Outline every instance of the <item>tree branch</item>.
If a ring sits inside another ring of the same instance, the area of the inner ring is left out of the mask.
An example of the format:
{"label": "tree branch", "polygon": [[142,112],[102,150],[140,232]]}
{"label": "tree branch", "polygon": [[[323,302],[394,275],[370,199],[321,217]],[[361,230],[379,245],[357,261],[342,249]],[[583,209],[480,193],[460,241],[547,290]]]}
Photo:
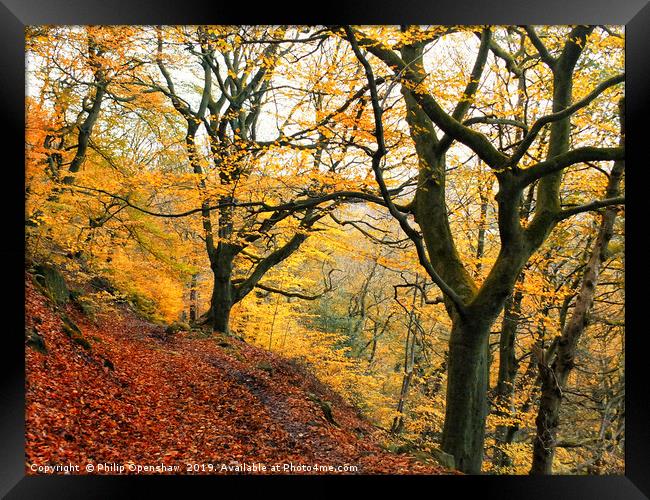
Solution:
{"label": "tree branch", "polygon": [[[183,212],[172,213],[156,212],[139,206],[131,202],[127,197],[112,193],[105,190],[86,186],[73,184],[72,187],[82,190],[97,192],[121,201],[131,208],[149,215],[164,218],[180,218],[189,216],[206,210],[210,211],[228,207],[256,207],[258,212],[291,211],[298,211],[316,207],[321,204],[329,201],[342,200],[352,201],[363,200],[383,206],[387,205],[382,197],[369,193],[353,191],[339,191],[325,194],[320,196],[295,200],[277,205],[270,205],[264,202],[240,202],[233,200],[204,207],[191,209]],[[409,205],[395,205],[396,209],[405,213],[410,213],[411,209]]]}
{"label": "tree branch", "polygon": [[256,286],[268,270],[283,261],[299,248],[302,243],[307,239],[308,235],[306,232],[314,223],[325,215],[324,213],[317,215],[306,215],[300,225],[299,232],[293,235],[291,239],[278,249],[270,254],[259,262],[251,274],[242,282],[238,286],[234,287],[234,302],[238,302],[244,297]]}
{"label": "tree branch", "polygon": [[594,201],[590,203],[574,207],[560,211],[556,216],[556,220],[559,221],[566,219],[577,214],[589,211],[593,211],[602,208],[617,205],[625,205],[625,197],[616,197],[607,199]]}
{"label": "tree branch", "polygon": [[625,74],[620,74],[602,82],[586,96],[572,105],[558,112],[539,118],[532,126],[529,131],[513,154],[510,161],[513,166],[522,158],[544,125],[566,118],[589,104],[607,89],[625,80]]}
{"label": "tree branch", "polygon": [[[474,66],[471,72],[470,77],[465,89],[456,106],[451,116],[455,120],[460,122],[466,114],[473,100],[474,95],[478,89],[479,81],[484,69],[489,51],[491,39],[491,31],[487,28],[481,33],[481,42]],[[451,145],[454,139],[450,136],[446,135],[442,137],[439,146],[439,152],[445,152]]]}
{"label": "tree branch", "polygon": [[522,171],[518,181],[521,187],[523,187],[545,176],[561,170],[573,164],[590,161],[600,161],[623,160],[625,156],[625,146],[610,148],[586,147],[581,147],[556,156],[550,159],[540,162],[533,166]]}
{"label": "tree branch", "polygon": [[[415,72],[393,51],[384,47],[378,42],[370,38],[357,30],[347,27],[359,46],[363,47],[381,60],[391,68],[402,83],[412,88],[411,92],[414,98],[433,122],[452,138],[464,144],[474,151],[486,164],[493,168],[499,169],[507,167],[509,158],[493,146],[486,136],[464,125],[445,112],[433,97],[420,89],[420,82]],[[360,35],[359,39],[356,38],[355,31]]]}
{"label": "tree branch", "polygon": [[532,43],[536,49],[542,60],[545,63],[551,68],[555,66],[557,60],[553,57],[551,55],[546,47],[536,32],[533,26],[523,26],[523,27]]}
{"label": "tree branch", "polygon": [[282,290],[267,284],[261,283],[257,283],[255,287],[269,292],[279,294],[287,297],[294,298],[299,298],[305,300],[312,301],[322,297],[326,293],[332,290],[327,288],[321,292],[317,294],[313,295],[307,295],[303,293],[299,292],[290,291]]}

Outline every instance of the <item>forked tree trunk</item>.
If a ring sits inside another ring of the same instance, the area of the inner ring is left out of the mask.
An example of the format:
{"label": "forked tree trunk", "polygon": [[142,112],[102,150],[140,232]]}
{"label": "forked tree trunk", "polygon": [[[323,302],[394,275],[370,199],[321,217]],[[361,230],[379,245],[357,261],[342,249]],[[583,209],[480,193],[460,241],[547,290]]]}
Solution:
{"label": "forked tree trunk", "polygon": [[[481,141],[474,131],[470,132],[457,126],[468,111],[486,62],[490,43],[490,31],[484,31],[470,81],[450,120],[430,96],[424,94],[419,85],[427,76],[423,62],[423,43],[403,45],[400,50],[403,62],[394,57],[390,50],[364,40],[362,45],[394,70],[400,79],[414,85],[415,91],[404,85],[401,90],[407,109],[406,117],[419,160],[418,187],[412,207],[424,241],[429,261],[422,256],[423,251],[418,247],[421,262],[446,295],[445,306],[453,321],[450,341],[446,415],[443,433],[443,450],[454,456],[457,468],[464,472],[479,473],[482,465],[484,428],[487,411],[488,363],[488,342],[490,330],[508,296],[513,292],[516,279],[533,252],[541,246],[557,222],[555,215],[561,210],[559,191],[562,179],[561,169],[542,172],[542,179],[538,182],[535,218],[523,229],[519,212],[522,190],[526,187],[516,169],[498,167],[496,175],[499,185],[497,215],[501,245],[499,255],[489,274],[479,288],[469,275],[456,248],[450,227],[445,190],[445,155],[454,139],[476,142],[471,148],[494,168],[503,163],[503,159]],[[573,28],[560,55],[556,57],[541,55],[553,72],[553,112],[561,112],[571,105],[573,69],[594,26],[580,26]],[[387,203],[389,197],[377,163],[385,151],[380,106],[370,64],[361,53],[352,29],[346,26],[346,32],[356,56],[364,66],[371,92],[378,149],[373,155],[373,168]],[[550,160],[569,151],[571,124],[568,114],[555,120],[551,125],[548,154]],[[392,204],[388,203],[392,214],[415,243],[419,245],[418,235],[413,236],[406,221]],[[448,134],[438,139],[433,121]]]}

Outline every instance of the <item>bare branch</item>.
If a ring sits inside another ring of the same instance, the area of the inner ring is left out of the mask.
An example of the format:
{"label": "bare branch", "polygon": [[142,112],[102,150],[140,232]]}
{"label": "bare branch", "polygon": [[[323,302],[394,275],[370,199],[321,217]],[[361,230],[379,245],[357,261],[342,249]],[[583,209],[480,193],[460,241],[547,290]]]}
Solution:
{"label": "bare branch", "polygon": [[[318,299],[324,296],[325,294],[333,289],[331,285],[331,279],[328,286],[326,281],[326,288],[319,293],[312,295],[308,295],[304,293],[300,292],[283,290],[267,284],[261,283],[257,283],[255,287],[269,292],[279,294],[287,297],[294,298],[299,298],[303,300],[313,301]],[[331,270],[330,273],[331,274],[334,270]]]}
{"label": "bare branch", "polygon": [[[340,191],[324,194],[320,196],[295,200],[277,205],[270,205],[264,202],[239,202],[235,200],[222,202],[214,205],[192,209],[182,212],[172,213],[156,212],[139,206],[131,202],[128,197],[109,192],[104,190],[87,186],[73,184],[71,186],[83,191],[90,191],[97,192],[121,201],[131,208],[149,215],[164,218],[180,218],[189,216],[206,210],[210,211],[228,207],[257,207],[257,212],[298,211],[316,207],[323,203],[331,201],[344,200],[351,202],[362,200],[377,204],[382,206],[386,206],[384,198],[370,193],[351,191]],[[396,209],[405,213],[410,213],[410,206],[395,205]]]}

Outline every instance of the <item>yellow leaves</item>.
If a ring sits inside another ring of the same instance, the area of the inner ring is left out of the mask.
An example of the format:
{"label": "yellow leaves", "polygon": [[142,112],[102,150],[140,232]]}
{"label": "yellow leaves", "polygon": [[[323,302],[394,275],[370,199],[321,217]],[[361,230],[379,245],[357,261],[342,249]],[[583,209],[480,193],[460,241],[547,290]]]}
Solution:
{"label": "yellow leaves", "polygon": [[[203,78],[196,56],[184,48],[200,34],[216,55],[222,74],[236,81],[230,92],[258,70],[266,68],[272,92],[255,94],[262,104],[256,143],[240,120],[249,119],[255,102],[248,100],[229,114],[223,138],[210,137],[201,118],[189,118],[199,129],[188,152],[186,119],[174,109],[152,54],[156,49],[155,33],[149,28],[57,28],[27,33],[39,63],[33,69],[40,85],[27,100],[26,154],[27,208],[33,224],[28,230],[32,249],[40,255],[81,252],[89,267],[106,273],[122,291],[120,299],[140,301],[161,318],[172,322],[188,309],[190,279],[198,291],[199,314],[208,309],[213,277],[205,249],[210,223],[214,242],[247,246],[234,262],[233,279],[245,279],[265,256],[305,230],[299,226],[302,214],[289,215],[269,228],[273,211],[258,212],[260,204],[277,205],[340,191],[378,193],[366,148],[375,149],[374,120],[367,96],[351,99],[367,83],[347,45],[336,38],[323,42],[320,53],[307,43],[280,58],[268,55],[263,44],[242,44],[243,38],[280,38],[282,29],[212,26],[163,28],[164,61],[177,84],[178,95],[195,110],[201,97]],[[403,356],[409,316],[397,302],[408,304],[413,290],[392,288],[424,276],[413,247],[383,206],[347,201],[330,207],[299,251],[264,275],[263,282],[276,288],[313,295],[332,284],[335,290],[310,303],[256,289],[232,309],[232,329],[250,342],[308,364],[318,376],[385,426],[397,415],[396,406],[403,378]],[[402,90],[430,93],[449,113],[462,99],[478,42],[470,27],[410,27],[405,33],[393,27],[363,27],[381,46],[394,48],[446,35],[429,45],[421,66],[426,77],[416,85],[408,81],[401,90],[383,63],[369,56],[377,75],[388,79],[379,86],[388,153],[383,168],[388,188],[407,187],[394,201],[406,205],[418,192],[418,203],[444,186],[450,228],[461,263],[480,287],[500,252],[494,175],[463,146],[454,143],[446,156],[446,172],[423,188],[427,164],[420,150],[435,144],[432,133],[443,134],[425,120],[408,130]],[[515,354],[523,369],[536,342],[548,343],[560,333],[560,313],[574,292],[572,286],[595,215],[586,214],[563,224],[531,261],[515,291],[524,294],[516,315],[521,321]],[[440,431],[444,417],[446,370],[436,375],[448,346],[450,322],[443,305],[415,304],[427,357],[414,377],[405,409],[408,436]],[[487,65],[468,117],[517,118],[524,99],[527,124],[551,111],[551,70],[522,54],[527,63],[525,92],[500,63]],[[74,131],[85,93],[75,85],[59,88],[57,64],[82,82],[92,78],[92,62],[111,74],[111,101],[103,110],[82,170],[74,180],[88,189],[63,187],[53,182],[44,161],[60,153],[64,168],[75,151]],[[574,101],[587,95],[602,78],[622,66],[622,40],[594,30],[574,80]],[[612,88],[572,118],[572,145],[609,144],[617,139],[617,124],[611,118],[621,88]],[[561,201],[566,207],[598,199],[606,186],[608,165],[601,161],[596,165],[576,165],[564,175]],[[504,414],[489,417],[489,434],[498,426],[517,424],[522,428],[534,428],[534,411],[521,411],[533,393],[533,376],[518,391],[512,403],[492,406]],[[505,152],[522,138],[517,127],[482,123],[473,125]],[[212,210],[206,220],[197,212],[186,218],[154,218],[124,204],[124,200],[155,213],[178,213],[232,199],[237,203],[231,210]],[[557,54],[569,31],[564,27],[539,27],[538,32],[552,54]],[[515,461],[514,471],[527,471],[530,447],[519,442],[502,448]],[[548,138],[545,128],[520,166],[524,168],[544,157]],[[605,329],[597,324],[587,334],[588,347],[611,354],[615,348],[598,338]],[[105,54],[94,59],[82,56],[89,32],[107,48]],[[622,256],[617,256],[611,282],[621,285]],[[600,307],[596,315],[612,322],[621,311]],[[44,146],[48,134],[67,134],[64,142]],[[143,68],[123,69],[132,56],[143,57]],[[428,299],[436,298],[440,292],[427,281]],[[610,286],[606,295],[619,299],[623,292]],[[490,377],[493,386],[499,373],[495,360]],[[215,121],[229,104],[224,97],[224,109],[210,111]],[[220,99],[218,84],[213,82],[213,99]],[[527,42],[525,53],[535,55],[535,48]],[[415,149],[411,136],[423,139]],[[503,27],[494,28],[507,41]]]}
{"label": "yellow leaves", "polygon": [[[586,46],[595,52],[603,53],[611,53],[614,51],[621,52],[624,50],[625,42],[624,34],[625,26],[612,26],[607,28],[612,33],[608,33],[602,29],[596,29],[588,36]],[[615,36],[617,31],[619,36]]]}

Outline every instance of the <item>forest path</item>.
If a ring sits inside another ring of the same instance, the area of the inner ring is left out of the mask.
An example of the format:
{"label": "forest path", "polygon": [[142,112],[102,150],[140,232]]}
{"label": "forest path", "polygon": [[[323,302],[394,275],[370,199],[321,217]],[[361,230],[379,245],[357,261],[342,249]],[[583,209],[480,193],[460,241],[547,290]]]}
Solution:
{"label": "forest path", "polygon": [[[445,469],[416,462],[409,456],[389,453],[379,446],[383,436],[337,393],[319,381],[304,365],[233,338],[195,338],[183,332],[165,340],[160,327],[143,320],[125,306],[102,312],[93,321],[71,304],[59,310],[26,279],[26,328],[42,337],[48,352],[26,349],[26,464],[91,463],[158,465],[177,467],[172,473],[251,473],[241,465],[265,464],[269,473],[339,473],[446,474]],[[314,470],[282,469],[288,464],[295,466],[353,466],[357,469]],[[65,333],[64,314],[81,329],[83,340]],[[329,420],[322,405],[332,409]]]}

